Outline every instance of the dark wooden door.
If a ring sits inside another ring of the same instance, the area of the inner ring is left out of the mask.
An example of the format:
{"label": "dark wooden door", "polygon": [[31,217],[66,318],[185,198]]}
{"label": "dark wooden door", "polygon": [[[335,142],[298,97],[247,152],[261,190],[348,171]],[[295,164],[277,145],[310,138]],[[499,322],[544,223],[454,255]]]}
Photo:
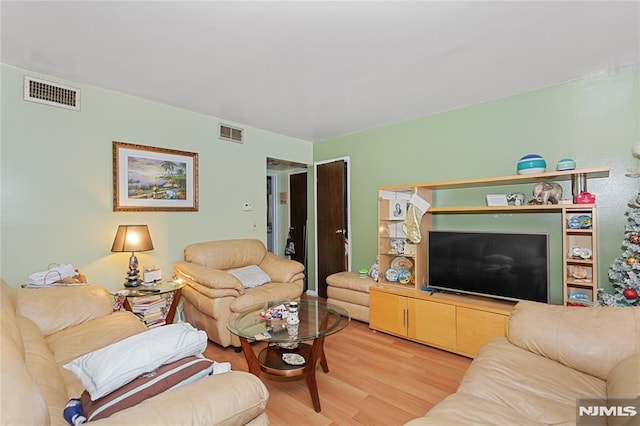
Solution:
{"label": "dark wooden door", "polygon": [[306,291],[308,287],[307,254],[307,173],[289,174],[290,208],[290,227],[289,234],[293,241],[295,249],[295,253],[291,253],[290,258],[299,262],[305,265],[305,273],[304,290]]}
{"label": "dark wooden door", "polygon": [[345,239],[348,238],[346,226],[347,208],[346,163],[342,160],[318,165],[316,186],[317,200],[316,214],[317,220],[317,272],[318,277],[317,290],[320,297],[327,298],[326,278],[330,275],[347,269],[347,258],[345,252]]}

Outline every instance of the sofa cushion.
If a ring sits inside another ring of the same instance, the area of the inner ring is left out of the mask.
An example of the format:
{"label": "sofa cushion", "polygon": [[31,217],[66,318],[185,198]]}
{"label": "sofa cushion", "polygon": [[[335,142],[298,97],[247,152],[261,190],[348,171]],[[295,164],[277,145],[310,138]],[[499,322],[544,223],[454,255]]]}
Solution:
{"label": "sofa cushion", "polygon": [[489,403],[506,406],[520,413],[526,418],[546,424],[555,424],[565,422],[575,422],[576,410],[576,399],[587,398],[606,398],[605,381],[570,368],[560,363],[540,356],[510,344],[506,338],[497,338],[484,345],[465,374],[457,392],[472,395],[485,400]]}
{"label": "sofa cushion", "polygon": [[0,317],[2,320],[0,323],[0,332],[3,337],[10,337],[16,348],[24,355],[24,350],[17,322],[17,317],[15,313],[16,299],[16,289],[10,288],[4,279],[0,279]]}
{"label": "sofa cushion", "polygon": [[247,289],[245,294],[236,298],[230,305],[232,312],[244,312],[257,305],[264,305],[265,302],[288,301],[299,299],[302,292],[302,282],[291,283],[271,282],[258,287]]}
{"label": "sofa cushion", "polygon": [[252,239],[236,239],[232,240],[225,240],[205,242],[192,244],[187,246],[184,251],[184,257],[185,261],[195,263],[219,270],[226,270],[251,265],[259,265],[262,261],[267,252],[265,246],[260,240]]}
{"label": "sofa cushion", "polygon": [[[107,290],[103,287],[86,285],[88,286],[58,287],[40,288],[36,289],[30,288],[23,288],[17,289],[17,300],[16,311],[17,315],[27,317],[36,323],[42,332],[46,336],[89,320],[105,316],[113,311],[113,299]],[[42,315],[42,312],[47,312],[47,315]]]}
{"label": "sofa cushion", "polygon": [[519,302],[514,308],[510,316],[508,328],[508,337],[510,342],[519,347],[604,380],[614,366],[640,348],[640,308],[616,307],[598,307],[578,308],[532,302]]}
{"label": "sofa cushion", "polygon": [[255,287],[271,282],[271,277],[258,266],[256,265],[249,265],[241,268],[229,270],[228,273],[232,275],[238,279],[242,284],[244,288],[250,288]]}
{"label": "sofa cushion", "polygon": [[368,277],[360,277],[357,273],[351,272],[339,272],[329,275],[326,280],[328,287],[340,288],[360,292],[369,293],[369,288],[372,286],[376,286],[377,284],[374,280]]}
{"label": "sofa cushion", "polygon": [[68,400],[65,384],[59,368],[52,354],[48,349],[44,338],[37,325],[27,318],[19,317],[18,322],[24,343],[25,353],[25,364],[34,381],[37,383],[49,409],[49,413],[51,417],[51,424],[56,424],[58,419]]}
{"label": "sofa cushion", "polygon": [[456,393],[449,396],[435,405],[428,413],[427,416],[417,418],[405,423],[405,426],[430,425],[441,426],[498,425],[541,426],[541,423],[525,416],[520,412],[511,407],[502,404],[489,402],[483,398],[467,394]]}
{"label": "sofa cushion", "polygon": [[202,265],[184,261],[175,263],[174,271],[178,277],[186,280],[188,285],[199,285],[204,288],[198,291],[209,290],[220,290],[225,291],[225,295],[236,296],[244,293],[244,289],[241,282],[237,278],[222,270],[215,269]]}
{"label": "sofa cushion", "polygon": [[65,364],[80,356],[106,346],[112,343],[149,329],[133,313],[124,312],[114,312],[103,317],[94,319],[46,337],[47,345],[60,367]]}
{"label": "sofa cushion", "polygon": [[369,293],[362,292],[358,291],[354,291],[349,289],[329,286],[327,289],[327,297],[331,299],[346,302],[352,304],[369,307]]}
{"label": "sofa cushion", "polygon": [[105,396],[92,401],[89,393],[85,390],[81,395],[82,407],[88,421],[96,420],[108,417],[114,413],[133,406],[166,390],[182,385],[211,374],[213,370],[213,361],[200,357],[190,356],[159,367],[151,373],[144,374]]}
{"label": "sofa cushion", "polygon": [[64,365],[65,369],[72,371],[81,381],[85,388],[94,400],[112,392],[140,375],[154,370],[160,366],[188,356],[201,354],[206,348],[207,338],[205,333],[194,328],[189,323],[180,323],[152,329],[132,336],[90,353],[84,355]]}
{"label": "sofa cushion", "polygon": [[270,276],[272,281],[286,283],[304,279],[304,266],[302,263],[267,252],[259,266]]}
{"label": "sofa cushion", "polygon": [[[634,354],[617,364],[611,371],[607,379],[607,397],[612,403],[619,399],[628,400],[635,400],[636,409],[640,409],[638,403],[640,396],[640,352]],[[627,417],[610,416],[606,423],[611,426],[631,425],[634,419]]]}
{"label": "sofa cushion", "polygon": [[3,333],[0,337],[0,377],[2,377],[2,395],[0,402],[1,421],[3,425],[50,425],[49,410],[40,388],[31,375],[24,361],[22,352],[13,344],[8,336]]}

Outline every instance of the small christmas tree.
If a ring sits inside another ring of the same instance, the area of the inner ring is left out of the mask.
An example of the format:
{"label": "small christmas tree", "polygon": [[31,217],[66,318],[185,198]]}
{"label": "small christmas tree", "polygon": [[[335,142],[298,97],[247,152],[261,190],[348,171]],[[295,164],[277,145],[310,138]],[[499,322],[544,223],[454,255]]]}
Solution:
{"label": "small christmas tree", "polygon": [[624,250],[621,256],[617,257],[610,266],[608,274],[613,286],[615,293],[610,295],[601,288],[598,289],[598,297],[601,305],[608,306],[640,306],[640,192],[633,201],[629,201],[629,207],[625,214],[628,216],[628,223],[625,227],[625,238],[622,243]]}

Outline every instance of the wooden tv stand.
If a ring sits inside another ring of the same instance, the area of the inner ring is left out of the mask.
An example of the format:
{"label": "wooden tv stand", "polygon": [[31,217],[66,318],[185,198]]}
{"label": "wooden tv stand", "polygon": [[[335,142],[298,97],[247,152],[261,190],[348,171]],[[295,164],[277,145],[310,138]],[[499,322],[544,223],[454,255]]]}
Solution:
{"label": "wooden tv stand", "polygon": [[[484,195],[488,193],[509,193],[516,192],[531,193],[532,184],[543,182],[580,182],[589,179],[609,177],[609,167],[438,182],[407,185],[382,186],[378,188],[378,251],[379,271],[378,286],[370,288],[370,328],[474,358],[480,346],[493,337],[505,336],[508,318],[515,303],[482,297],[442,293],[431,294],[420,289],[428,285],[428,233],[434,226],[433,217],[439,215],[525,214],[552,213],[561,221],[562,237],[562,278],[562,303],[569,304],[578,296],[586,296],[593,302],[597,301],[598,275],[596,221],[596,206],[592,204],[567,204],[486,206]],[[413,237],[419,234],[420,238],[409,238],[403,225],[408,212],[408,202],[414,196],[431,204],[421,219],[418,228],[410,220],[411,227],[407,228]],[[474,201],[469,205],[460,205],[453,195],[458,189],[463,191],[461,199]],[[574,248],[587,249],[592,253],[588,256],[575,257]],[[576,228],[575,223],[578,219],[581,225]],[[467,192],[474,189],[479,190],[474,193]]]}
{"label": "wooden tv stand", "polygon": [[515,303],[482,297],[441,292],[431,293],[426,291],[379,285],[370,289],[370,328],[469,357],[473,358],[480,347],[490,339],[506,335],[508,318]]}

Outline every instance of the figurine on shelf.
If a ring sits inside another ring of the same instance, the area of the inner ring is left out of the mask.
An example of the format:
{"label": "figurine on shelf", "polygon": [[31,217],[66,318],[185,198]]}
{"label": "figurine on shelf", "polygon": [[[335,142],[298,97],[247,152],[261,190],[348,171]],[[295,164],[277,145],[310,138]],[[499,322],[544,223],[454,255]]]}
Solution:
{"label": "figurine on shelf", "polygon": [[596,196],[591,193],[584,191],[582,191],[576,198],[576,204],[594,204],[595,202],[595,197]]}
{"label": "figurine on shelf", "polygon": [[507,201],[509,202],[513,202],[513,205],[517,206],[521,206],[525,204],[525,194],[521,192],[515,192],[517,193],[512,193],[507,196]]}
{"label": "figurine on shelf", "polygon": [[559,184],[556,183],[544,182],[534,184],[533,193],[533,199],[529,201],[529,204],[545,205],[549,204],[558,204],[558,201],[562,199],[563,189]]}

